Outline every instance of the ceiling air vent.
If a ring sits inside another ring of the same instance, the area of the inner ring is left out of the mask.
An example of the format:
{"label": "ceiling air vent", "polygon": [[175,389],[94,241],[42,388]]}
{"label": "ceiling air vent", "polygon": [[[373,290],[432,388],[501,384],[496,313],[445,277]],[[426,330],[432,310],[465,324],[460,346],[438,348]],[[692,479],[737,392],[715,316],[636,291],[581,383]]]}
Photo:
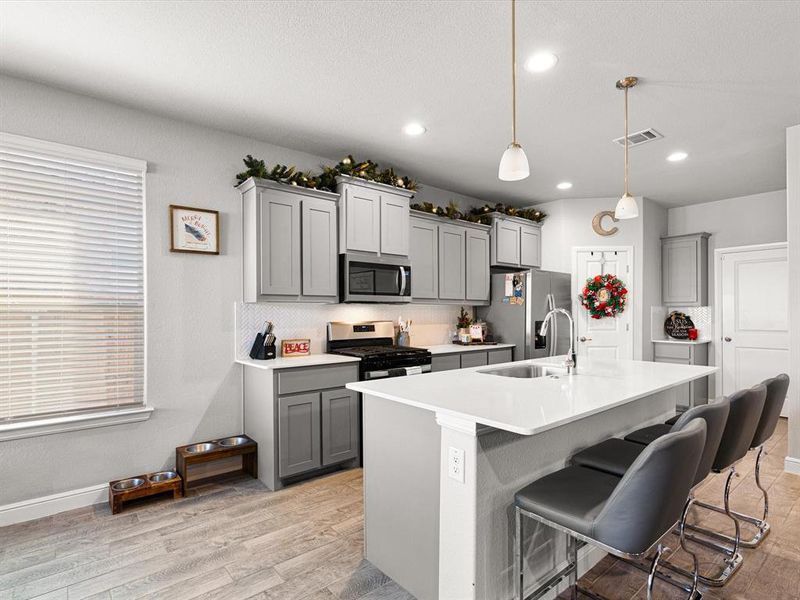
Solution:
{"label": "ceiling air vent", "polygon": [[[629,148],[640,145],[663,138],[663,136],[654,129],[647,129],[629,134],[628,138]],[[624,146],[624,136],[612,140],[621,146]]]}

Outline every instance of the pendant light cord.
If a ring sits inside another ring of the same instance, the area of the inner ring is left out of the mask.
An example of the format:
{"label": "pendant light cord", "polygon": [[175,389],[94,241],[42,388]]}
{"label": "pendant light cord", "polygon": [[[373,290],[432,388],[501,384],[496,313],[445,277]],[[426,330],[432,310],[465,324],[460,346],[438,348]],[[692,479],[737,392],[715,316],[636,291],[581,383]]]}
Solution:
{"label": "pendant light cord", "polygon": [[628,135],[628,93],[629,87],[624,87],[624,133],[625,137],[624,152],[624,195],[628,195],[628,142],[629,144]]}
{"label": "pendant light cord", "polygon": [[512,25],[512,33],[511,37],[512,43],[512,144],[517,145],[516,130],[516,72],[515,29],[515,0],[511,0],[512,8],[512,17],[511,21]]}

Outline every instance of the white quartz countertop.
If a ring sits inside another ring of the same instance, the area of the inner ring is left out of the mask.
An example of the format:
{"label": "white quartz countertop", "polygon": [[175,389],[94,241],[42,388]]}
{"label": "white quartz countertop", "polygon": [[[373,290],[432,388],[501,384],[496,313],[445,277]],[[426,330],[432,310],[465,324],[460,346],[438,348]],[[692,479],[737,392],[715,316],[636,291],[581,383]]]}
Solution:
{"label": "white quartz countertop", "polygon": [[652,339],[651,341],[654,343],[679,344],[680,345],[700,345],[709,343],[712,341],[709,339],[688,340],[666,339]]}
{"label": "white quartz countertop", "polygon": [[[580,359],[576,374],[568,375],[560,368],[564,357],[545,358],[427,374],[347,384],[347,389],[432,411],[440,415],[525,435],[533,435],[604,411],[714,373],[719,369],[712,367],[623,360]],[[548,367],[558,378],[544,377],[528,379],[497,376],[480,372],[504,367],[521,366],[526,364]]]}
{"label": "white quartz countertop", "polygon": [[291,357],[278,357],[268,360],[256,360],[248,358],[235,360],[236,363],[255,368],[266,369],[265,370],[307,367],[343,363],[356,363],[360,361],[359,358],[334,354],[322,353],[307,356]]}
{"label": "white quartz countertop", "polygon": [[427,346],[420,346],[430,351],[432,355],[442,354],[461,353],[475,351],[484,351],[516,347],[514,344],[500,343],[494,344],[468,345],[451,344],[443,344]]}

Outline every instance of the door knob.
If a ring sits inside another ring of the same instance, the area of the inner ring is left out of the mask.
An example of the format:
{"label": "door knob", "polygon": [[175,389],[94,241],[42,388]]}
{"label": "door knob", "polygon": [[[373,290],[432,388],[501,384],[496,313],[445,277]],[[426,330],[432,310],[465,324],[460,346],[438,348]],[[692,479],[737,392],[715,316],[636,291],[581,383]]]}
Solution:
{"label": "door knob", "polygon": [[727,336],[725,336],[724,339],[725,342],[731,342],[732,340],[733,339]]}
{"label": "door knob", "polygon": [[579,341],[584,342],[588,341],[592,341],[592,338],[588,338],[583,336],[579,338]]}

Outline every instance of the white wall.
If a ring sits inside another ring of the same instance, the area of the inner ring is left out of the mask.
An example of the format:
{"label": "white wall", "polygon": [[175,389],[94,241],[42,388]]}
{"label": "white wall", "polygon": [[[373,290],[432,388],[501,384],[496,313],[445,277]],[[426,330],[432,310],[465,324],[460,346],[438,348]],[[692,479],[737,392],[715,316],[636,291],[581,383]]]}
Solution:
{"label": "white wall", "polygon": [[[789,269],[789,290],[790,298],[797,298],[800,294],[800,124],[787,129],[787,206]],[[789,374],[794,383],[790,386],[789,405],[789,429],[788,450],[785,465],[786,470],[800,475],[800,387],[797,382],[800,381],[800,305],[795,301],[790,303],[790,370]]]}
{"label": "white wall", "polygon": [[668,235],[676,235],[706,231],[712,234],[709,240],[709,305],[714,305],[714,249],[765,243],[787,241],[787,194],[785,189],[753,195],[733,198],[718,201],[668,209]]}
{"label": "white wall", "polygon": [[571,260],[572,248],[576,246],[600,247],[605,246],[632,246],[634,250],[634,284],[632,288],[632,308],[634,312],[634,359],[652,358],[652,345],[650,341],[650,305],[660,303],[661,262],[660,257],[660,236],[666,233],[666,210],[651,200],[639,197],[637,201],[640,208],[640,218],[613,223],[608,219],[604,219],[604,225],[608,230],[612,225],[618,227],[618,232],[611,236],[599,236],[592,228],[592,219],[599,211],[613,210],[618,198],[563,199],[535,206],[548,215],[542,226],[542,269],[570,273],[572,268]]}
{"label": "white wall", "polygon": [[[337,161],[166,118],[14,78],[0,76],[0,129],[7,132],[146,160],[149,165],[147,177],[147,399],[156,409],[150,421],[0,443],[0,505],[89,486],[125,476],[161,469],[173,464],[175,445],[241,432],[241,367],[234,364],[234,302],[241,299],[241,218],[239,193],[233,188],[235,173],[243,170],[242,157],[250,153],[271,163],[295,164],[302,169],[318,169],[320,164]],[[218,209],[221,217],[221,254],[216,257],[169,253],[168,204],[177,204]],[[431,197],[446,199],[458,196],[435,188],[422,188]]]}

